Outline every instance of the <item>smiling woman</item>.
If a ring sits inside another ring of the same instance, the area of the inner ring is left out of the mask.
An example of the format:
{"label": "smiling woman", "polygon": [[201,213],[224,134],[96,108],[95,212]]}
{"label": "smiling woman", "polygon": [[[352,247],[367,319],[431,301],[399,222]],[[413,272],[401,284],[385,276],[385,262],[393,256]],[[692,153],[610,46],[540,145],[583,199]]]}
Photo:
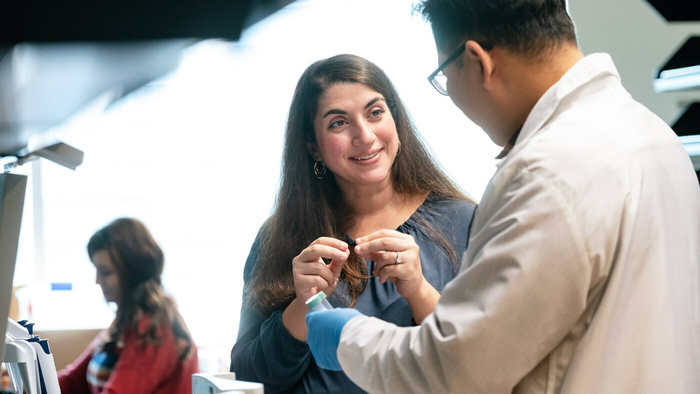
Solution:
{"label": "smiling woman", "polygon": [[299,79],[289,111],[283,151],[282,181],[273,213],[260,230],[249,255],[244,272],[245,288],[238,339],[232,351],[231,369],[239,379],[262,382],[270,392],[362,392],[343,373],[318,369],[306,342],[305,301],[319,292],[324,292],[333,306],[353,306],[364,313],[404,326],[418,324],[433,310],[443,286],[457,273],[460,257],[466,247],[468,229],[475,206],[441,170],[422,142],[395,88],[384,72],[372,62],[355,55],[337,55],[310,65]]}
{"label": "smiling woman", "polygon": [[363,193],[358,188],[379,184],[381,188],[389,187],[391,180],[389,170],[398,152],[399,141],[394,120],[384,98],[375,91],[360,83],[341,83],[330,87],[319,102],[318,114],[314,120],[316,143],[309,143],[309,150],[316,161],[321,161],[334,175],[336,181],[345,195]]}

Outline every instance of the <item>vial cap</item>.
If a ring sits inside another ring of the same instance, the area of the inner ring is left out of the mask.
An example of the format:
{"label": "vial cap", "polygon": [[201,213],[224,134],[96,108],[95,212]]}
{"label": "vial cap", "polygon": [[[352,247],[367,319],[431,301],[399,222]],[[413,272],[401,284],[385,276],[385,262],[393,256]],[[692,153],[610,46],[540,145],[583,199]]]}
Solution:
{"label": "vial cap", "polygon": [[320,303],[326,298],[326,294],[325,293],[321,291],[310,298],[306,301],[306,304],[309,309],[312,309]]}

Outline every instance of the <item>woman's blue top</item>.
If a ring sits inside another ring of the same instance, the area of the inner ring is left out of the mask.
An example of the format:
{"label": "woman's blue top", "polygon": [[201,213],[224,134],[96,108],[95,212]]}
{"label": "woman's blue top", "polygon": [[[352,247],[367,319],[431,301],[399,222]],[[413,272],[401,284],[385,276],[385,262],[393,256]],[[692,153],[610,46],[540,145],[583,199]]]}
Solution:
{"label": "woman's blue top", "polygon": [[[343,372],[322,370],[317,366],[307,344],[292,337],[283,325],[281,318],[284,308],[263,316],[258,310],[246,305],[245,294],[259,258],[260,236],[258,232],[246,262],[244,270],[244,298],[237,340],[231,352],[231,371],[236,373],[236,379],[263,383],[266,392],[305,393],[363,393]],[[436,201],[429,196],[410,218],[396,230],[411,235],[419,247],[423,276],[439,293],[460,270],[450,259],[442,247],[429,237],[429,232],[419,223],[429,223],[433,232],[438,233],[454,248],[459,260],[467,247],[469,228],[476,207],[473,203],[461,200],[446,200]],[[354,307],[367,316],[373,316],[400,326],[410,326],[415,324],[408,302],[400,296],[395,287],[389,280],[382,285],[377,277],[372,277],[358,299]],[[328,301],[335,307],[347,307],[350,299],[346,288],[341,281]],[[370,274],[376,264],[372,261],[366,260]],[[351,248],[355,242],[348,238],[348,242]]]}

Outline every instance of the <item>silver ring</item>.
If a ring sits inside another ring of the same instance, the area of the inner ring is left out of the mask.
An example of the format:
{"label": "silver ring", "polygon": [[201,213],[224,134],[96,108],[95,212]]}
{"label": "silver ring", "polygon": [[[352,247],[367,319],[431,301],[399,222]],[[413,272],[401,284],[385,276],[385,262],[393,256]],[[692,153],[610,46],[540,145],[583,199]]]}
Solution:
{"label": "silver ring", "polygon": [[395,264],[401,264],[402,262],[401,256],[399,251],[396,251],[397,256],[396,259]]}

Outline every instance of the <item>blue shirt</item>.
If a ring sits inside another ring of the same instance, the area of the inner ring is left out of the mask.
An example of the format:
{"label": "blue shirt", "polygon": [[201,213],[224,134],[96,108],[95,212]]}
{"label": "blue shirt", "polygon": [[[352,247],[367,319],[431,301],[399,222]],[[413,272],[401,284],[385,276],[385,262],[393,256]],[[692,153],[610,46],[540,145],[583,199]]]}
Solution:
{"label": "blue shirt", "polygon": [[[258,310],[251,308],[244,302],[242,309],[237,341],[232,351],[231,370],[238,380],[260,382],[264,384],[266,392],[309,393],[360,393],[364,392],[342,372],[322,370],[316,365],[306,342],[299,341],[291,336],[283,325],[281,318],[284,308],[263,316]],[[440,234],[454,249],[459,260],[467,246],[469,228],[475,208],[473,203],[460,200],[433,200],[431,195],[397,231],[411,235],[419,247],[423,276],[437,291],[441,291],[450,280],[455,277],[459,269],[440,245],[430,238],[429,233],[422,223],[428,223],[433,232]],[[377,277],[371,277],[354,307],[367,316],[373,316],[400,326],[415,325],[408,302],[400,295],[390,280],[381,285]],[[260,241],[259,232],[244,267],[244,286],[248,286],[258,260]],[[346,307],[350,300],[346,286],[341,281],[329,299],[331,305]],[[376,264],[372,261],[366,260],[370,274]],[[354,242],[348,238],[351,247]]]}

